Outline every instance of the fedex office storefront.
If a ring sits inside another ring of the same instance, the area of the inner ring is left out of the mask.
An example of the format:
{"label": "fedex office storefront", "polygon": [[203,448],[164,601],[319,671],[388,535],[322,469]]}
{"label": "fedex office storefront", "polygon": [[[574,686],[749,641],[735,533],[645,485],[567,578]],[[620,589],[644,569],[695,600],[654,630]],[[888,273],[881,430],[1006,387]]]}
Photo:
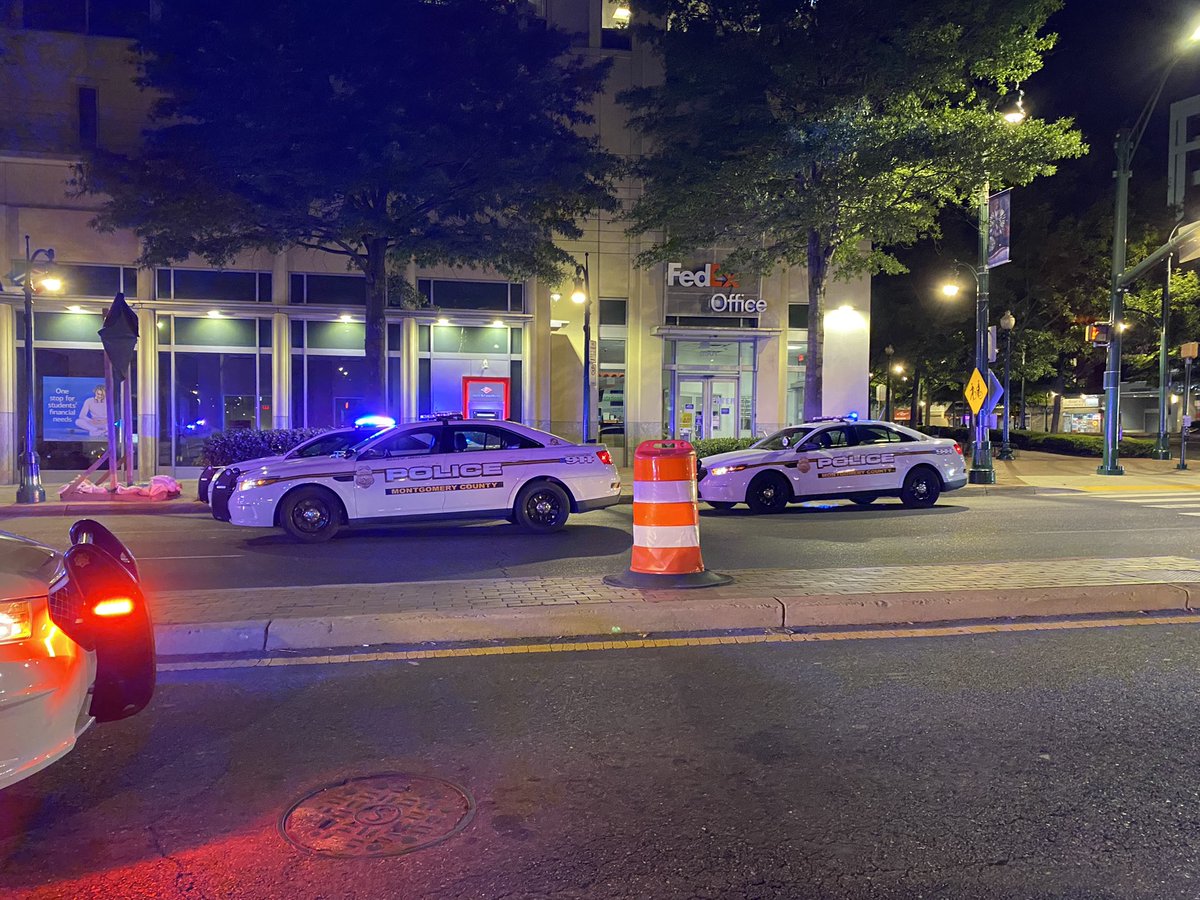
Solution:
{"label": "fedex office storefront", "polygon": [[[651,332],[662,341],[663,428],[668,435],[685,440],[753,437],[802,420],[808,349],[807,283],[802,270],[788,270],[763,278],[742,278],[726,272],[719,261],[701,259],[691,262],[671,262],[662,267],[662,320]],[[824,413],[830,415],[866,413],[868,386],[869,282],[831,285],[825,314]]]}

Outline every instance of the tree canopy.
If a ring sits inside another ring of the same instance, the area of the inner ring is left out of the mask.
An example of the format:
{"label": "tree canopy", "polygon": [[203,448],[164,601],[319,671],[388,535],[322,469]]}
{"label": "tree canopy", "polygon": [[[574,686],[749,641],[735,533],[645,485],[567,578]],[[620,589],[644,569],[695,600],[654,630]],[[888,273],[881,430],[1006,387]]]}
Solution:
{"label": "tree canopy", "polygon": [[571,259],[553,243],[558,236],[579,237],[578,220],[597,209],[613,209],[616,160],[587,135],[588,107],[608,73],[606,61],[587,61],[572,52],[570,36],[531,16],[528,5],[517,0],[417,0],[251,3],[228,0],[173,0],[137,45],[141,85],[158,95],[140,153],[131,158],[99,152],[80,168],[79,188],[106,198],[95,223],[103,229],[132,228],[143,243],[142,263],[162,265],[195,253],[221,266],[246,249],[302,246],[338,255],[366,276],[366,350],[368,379],[380,408],[385,395],[385,320],[389,262],[489,266],[510,277],[557,276]]}
{"label": "tree canopy", "polygon": [[824,292],[831,272],[843,275],[903,269],[888,249],[937,234],[939,213],[947,206],[976,199],[983,185],[1017,185],[1054,171],[1054,161],[1086,150],[1069,120],[1046,122],[1031,117],[1015,127],[998,114],[1000,102],[1017,98],[1016,87],[1036,72],[1055,38],[1040,33],[1058,0],[914,0],[881,10],[873,0],[735,0],[717,5],[683,0],[642,0],[657,26],[641,29],[662,55],[664,83],[627,94],[636,126],[647,135],[653,148],[640,167],[648,187],[631,212],[634,230],[660,235],[641,260],[646,264],[710,246],[729,249],[729,268],[765,272],[780,264],[808,267],[809,347],[805,397],[805,417],[820,415]]}

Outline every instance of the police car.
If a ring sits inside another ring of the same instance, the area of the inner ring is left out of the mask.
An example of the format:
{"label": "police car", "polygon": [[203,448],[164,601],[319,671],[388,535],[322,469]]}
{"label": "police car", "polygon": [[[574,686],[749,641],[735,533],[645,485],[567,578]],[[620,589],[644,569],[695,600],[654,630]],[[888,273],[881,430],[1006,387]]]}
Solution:
{"label": "police car", "polygon": [[[324,457],[356,445],[385,427],[396,425],[391,418],[371,416],[357,420],[354,426],[329,430],[307,439],[284,453],[250,460],[239,463],[245,469],[277,459]],[[211,484],[225,467],[208,465],[199,476],[197,499],[204,503],[209,503]]]}
{"label": "police car", "polygon": [[99,523],[82,519],[70,529],[72,545],[66,552],[5,532],[0,532],[0,790],[31,775],[68,753],[90,724],[124,718],[141,710],[150,701],[155,685],[155,650],[150,616],[139,582],[136,561],[123,544]]}
{"label": "police car", "polygon": [[728,509],[745,502],[753,513],[780,513],[789,503],[815,499],[846,499],[864,506],[883,496],[897,496],[905,506],[917,508],[932,507],[941,493],[966,486],[967,474],[961,446],[953,440],[934,438],[895,423],[841,418],[815,421],[786,428],[755,443],[747,449],[703,457],[698,470],[698,496],[716,509]]}
{"label": "police car", "polygon": [[281,527],[299,541],[314,543],[331,539],[341,526],[361,522],[403,521],[421,518],[506,518],[535,533],[561,530],[570,515],[617,504],[620,496],[620,477],[604,445],[580,444],[510,421],[449,419],[407,424],[388,429],[335,456],[318,459],[269,460],[254,466],[235,465],[225,469],[213,484],[212,515],[217,519],[249,527]]}

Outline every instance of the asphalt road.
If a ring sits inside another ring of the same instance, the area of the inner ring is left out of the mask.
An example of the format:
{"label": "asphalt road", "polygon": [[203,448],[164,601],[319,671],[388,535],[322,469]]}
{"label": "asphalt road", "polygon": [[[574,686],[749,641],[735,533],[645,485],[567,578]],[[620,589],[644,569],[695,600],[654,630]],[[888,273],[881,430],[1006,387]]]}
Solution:
{"label": "asphalt road", "polygon": [[[702,551],[711,569],[798,568],[1062,558],[1200,554],[1200,519],[1141,503],[1091,497],[1080,493],[1018,488],[984,494],[975,488],[948,495],[930,510],[908,510],[889,499],[864,509],[843,502],[792,507],[783,515],[756,517],[743,510],[702,513]],[[237,528],[201,515],[100,516],[138,555],[147,584],[155,590],[433,580],[531,575],[601,575],[625,571],[630,553],[632,506],[624,505],[572,518],[563,533],[533,537],[506,523],[474,524],[437,523],[348,529],[327,545],[299,545],[279,531]],[[0,527],[65,547],[70,519],[56,517],[0,519]],[[1200,495],[1188,492],[1177,496],[1198,501],[1191,508],[1200,511]]]}
{"label": "asphalt road", "polygon": [[[918,639],[545,654],[168,674],[152,706],[137,718],[92,729],[63,761],[0,795],[0,897],[67,898],[618,898],[1189,898],[1200,894],[1200,778],[1197,771],[1200,628],[1183,625]],[[351,775],[383,771],[433,774],[459,782],[475,796],[478,814],[460,835],[413,855],[375,860],[320,859],[291,848],[276,831],[279,815],[307,791]]]}

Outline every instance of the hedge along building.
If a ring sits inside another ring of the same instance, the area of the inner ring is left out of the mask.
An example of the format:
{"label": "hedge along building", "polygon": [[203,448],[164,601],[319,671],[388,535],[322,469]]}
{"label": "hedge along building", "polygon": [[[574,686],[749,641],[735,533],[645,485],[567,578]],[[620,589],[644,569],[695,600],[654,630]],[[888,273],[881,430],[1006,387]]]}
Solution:
{"label": "hedge along building", "polygon": [[[98,331],[104,303],[123,290],[138,312],[142,337],[134,379],[139,475],[193,472],[205,436],[224,429],[336,426],[378,411],[406,420],[446,411],[514,419],[575,438],[583,431],[583,307],[571,302],[572,283],[509,282],[493,273],[446,268],[409,269],[406,276],[431,300],[429,308],[387,310],[388,409],[367,409],[363,352],[364,279],[345,270],[337,257],[303,249],[245,254],[223,271],[194,258],[169,268],[137,269],[138,242],[131,233],[102,234],[89,227],[94,201],[69,194],[73,163],[92,147],[132,150],[146,119],[149,99],[135,88],[127,26],[154,11],[152,0],[67,0],[51,3],[16,0],[0,7],[0,36],[6,60],[0,71],[0,480],[13,482],[22,442],[25,404],[22,286],[25,234],[36,247],[54,248],[64,291],[35,294],[35,414],[43,473],[50,482],[85,467],[103,448],[84,407],[104,375]],[[618,450],[650,437],[747,437],[799,419],[808,333],[804,270],[782,270],[764,279],[728,279],[718,250],[641,270],[632,263],[644,245],[611,216],[585,221],[583,238],[563,245],[582,264],[587,253],[592,325],[593,434]],[[613,73],[595,105],[595,129],[610,151],[633,157],[640,147],[616,95],[657,76],[653,57],[621,27],[620,8],[604,0],[558,0],[548,10],[553,23],[575,34],[582,53],[613,58]],[[824,407],[829,415],[866,410],[869,283],[862,280],[832,284],[827,298]],[[623,200],[635,196],[636,184],[624,184]]]}

